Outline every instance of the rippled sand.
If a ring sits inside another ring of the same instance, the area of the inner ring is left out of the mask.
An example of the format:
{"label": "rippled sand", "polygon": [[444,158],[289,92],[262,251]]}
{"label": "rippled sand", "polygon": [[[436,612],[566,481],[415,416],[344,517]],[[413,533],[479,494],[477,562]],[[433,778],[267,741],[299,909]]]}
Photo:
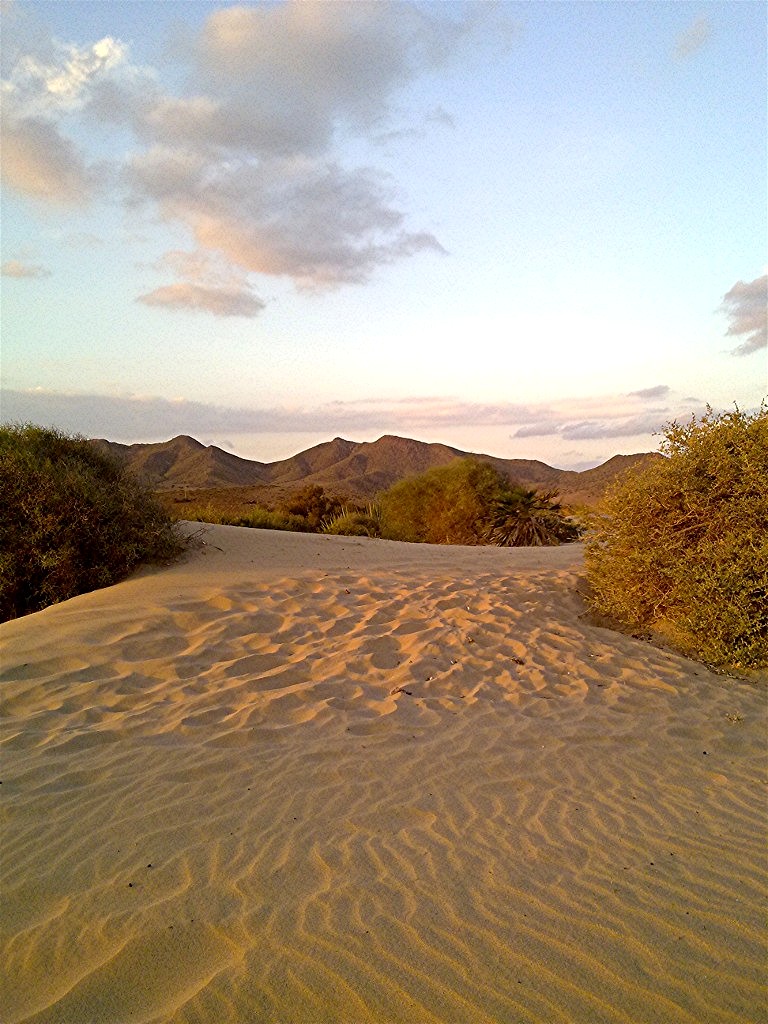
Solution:
{"label": "rippled sand", "polygon": [[432,1024],[646,1022],[650,1024],[747,1024],[766,1020],[765,684],[715,675],[693,662],[590,624],[576,589],[582,566],[578,545],[546,550],[445,548],[214,527],[188,561],[0,626],[2,700],[2,1021],[62,1024],[157,1022],[268,1022],[272,1024]]}

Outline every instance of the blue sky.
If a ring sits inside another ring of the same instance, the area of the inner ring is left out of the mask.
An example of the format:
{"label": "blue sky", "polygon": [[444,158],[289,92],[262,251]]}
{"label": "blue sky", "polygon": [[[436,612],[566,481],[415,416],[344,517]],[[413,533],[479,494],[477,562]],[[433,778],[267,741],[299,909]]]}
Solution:
{"label": "blue sky", "polygon": [[766,349],[766,9],[762,3],[629,2],[375,3],[26,2],[2,0],[2,418],[31,420],[125,442],[162,440],[183,432],[252,458],[271,462],[338,435],[360,441],[394,433],[511,458],[536,457],[555,466],[582,468],[619,453],[654,449],[662,423],[713,407],[754,408],[768,392]]}

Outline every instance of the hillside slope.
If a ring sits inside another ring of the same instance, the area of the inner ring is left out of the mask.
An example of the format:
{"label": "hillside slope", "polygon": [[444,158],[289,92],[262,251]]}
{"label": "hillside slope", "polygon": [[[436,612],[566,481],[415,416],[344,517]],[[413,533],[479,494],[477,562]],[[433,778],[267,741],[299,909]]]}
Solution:
{"label": "hillside slope", "polygon": [[265,463],[240,458],[215,446],[205,446],[191,437],[181,435],[166,442],[126,445],[99,439],[93,442],[119,457],[145,482],[158,490],[234,487],[254,487],[286,492],[310,484],[322,485],[326,490],[353,498],[369,499],[399,480],[460,458],[471,456],[487,462],[522,485],[543,490],[556,489],[564,503],[593,504],[618,475],[644,461],[661,457],[657,453],[615,456],[601,466],[581,472],[556,469],[537,460],[505,459],[479,453],[471,453],[446,445],[387,435],[374,442],[354,442],[338,437],[280,461]]}

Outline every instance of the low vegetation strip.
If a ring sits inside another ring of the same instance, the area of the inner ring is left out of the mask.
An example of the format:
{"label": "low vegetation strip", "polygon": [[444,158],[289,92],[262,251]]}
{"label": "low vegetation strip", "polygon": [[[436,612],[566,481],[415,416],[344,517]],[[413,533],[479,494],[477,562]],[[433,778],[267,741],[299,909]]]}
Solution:
{"label": "low vegetation strip", "polygon": [[501,470],[470,456],[407,478],[384,490],[375,501],[359,502],[328,494],[321,485],[307,485],[267,507],[252,502],[245,504],[231,492],[224,492],[218,497],[209,490],[203,500],[173,498],[159,492],[158,497],[175,517],[231,525],[306,532],[375,537],[418,543],[517,546],[552,545],[579,539],[582,529],[557,501],[554,492],[539,492],[513,484]]}

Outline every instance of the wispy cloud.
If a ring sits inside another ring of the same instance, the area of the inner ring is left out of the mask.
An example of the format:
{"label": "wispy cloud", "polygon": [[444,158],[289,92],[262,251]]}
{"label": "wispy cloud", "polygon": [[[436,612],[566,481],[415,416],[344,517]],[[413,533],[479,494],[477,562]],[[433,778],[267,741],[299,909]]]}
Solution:
{"label": "wispy cloud", "polygon": [[425,113],[419,126],[411,124],[406,127],[386,129],[373,137],[376,142],[384,145],[404,139],[411,140],[418,140],[425,139],[435,127],[445,130],[455,130],[456,126],[454,119],[441,105]]}
{"label": "wispy cloud", "polygon": [[48,269],[41,265],[27,263],[16,259],[12,259],[3,262],[0,268],[0,274],[7,277],[24,279],[25,278],[37,279],[48,277],[52,273]]}
{"label": "wispy cloud", "polygon": [[679,60],[687,59],[700,50],[707,42],[711,34],[711,23],[705,15],[697,19],[684,30],[678,37],[674,51],[674,56]]}
{"label": "wispy cloud", "polygon": [[745,339],[731,352],[739,356],[749,355],[768,346],[768,274],[748,282],[739,281],[725,294],[721,308],[730,322],[726,335]]}
{"label": "wispy cloud", "polygon": [[569,440],[582,440],[604,438],[636,437],[652,434],[659,432],[669,417],[656,412],[652,412],[641,415],[627,418],[623,417],[563,424],[558,431],[561,436]]}
{"label": "wispy cloud", "polygon": [[517,438],[551,437],[560,434],[563,425],[553,420],[549,421],[536,421],[529,423],[517,428],[513,436]]}
{"label": "wispy cloud", "polygon": [[518,438],[542,436],[557,436],[570,440],[604,439],[647,436],[659,432],[665,423],[691,408],[691,400],[697,408],[701,404],[694,400],[682,399],[667,385],[661,384],[630,392],[622,396],[604,396],[590,399],[568,400],[552,404],[539,419],[522,425],[513,436]]}
{"label": "wispy cloud", "polygon": [[648,388],[635,391],[629,393],[630,396],[645,399],[658,399],[663,398],[670,394],[671,388],[667,385],[658,385]]}
{"label": "wispy cloud", "polygon": [[207,312],[220,317],[255,317],[264,307],[264,303],[248,292],[230,289],[208,287],[187,282],[181,282],[159,287],[138,297],[137,301],[150,306],[182,310],[189,310]]}
{"label": "wispy cloud", "polygon": [[185,280],[172,284],[161,286],[138,297],[138,301],[150,306],[188,311],[206,312],[220,317],[255,317],[265,308],[265,303],[254,294],[244,272],[212,257],[204,251],[191,252],[173,251],[166,254],[159,264],[159,268],[173,271]]}

